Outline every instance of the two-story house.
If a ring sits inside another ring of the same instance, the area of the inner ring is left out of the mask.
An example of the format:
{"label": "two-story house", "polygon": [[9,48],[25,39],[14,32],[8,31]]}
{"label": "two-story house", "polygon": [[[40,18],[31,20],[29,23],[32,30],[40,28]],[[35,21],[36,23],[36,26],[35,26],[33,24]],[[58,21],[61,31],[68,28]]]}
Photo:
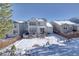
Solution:
{"label": "two-story house", "polygon": [[33,18],[35,17],[31,18],[31,19],[27,21],[28,25],[28,32],[32,34],[36,34],[34,33],[40,34],[49,33],[53,33],[53,27],[49,22],[48,23],[46,19],[42,18]]}
{"label": "two-story house", "polygon": [[49,33],[53,33],[53,27],[50,22],[47,22],[47,20],[43,18],[34,18],[34,17],[26,21],[13,21],[13,32],[12,30],[13,35],[16,35],[14,36],[19,35],[23,36],[23,34],[40,34]]}

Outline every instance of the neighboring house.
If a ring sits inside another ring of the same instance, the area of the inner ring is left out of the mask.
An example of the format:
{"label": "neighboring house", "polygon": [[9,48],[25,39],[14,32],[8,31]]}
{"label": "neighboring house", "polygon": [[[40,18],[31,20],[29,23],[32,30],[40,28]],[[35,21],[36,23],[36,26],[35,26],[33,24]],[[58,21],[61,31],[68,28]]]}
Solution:
{"label": "neighboring house", "polygon": [[27,28],[27,22],[21,21],[14,21],[13,24],[14,22],[13,34],[14,35],[22,35],[24,32],[25,34],[25,32]]}
{"label": "neighboring house", "polygon": [[52,33],[53,33],[53,27],[50,23],[45,20],[47,19],[41,18],[31,18],[31,19],[27,21],[28,25],[28,32],[32,34],[40,34],[49,33],[47,32]]}
{"label": "neighboring house", "polygon": [[76,31],[78,31],[78,27],[76,23],[69,21],[53,21],[52,23],[53,27],[53,31],[57,33],[68,33]]}

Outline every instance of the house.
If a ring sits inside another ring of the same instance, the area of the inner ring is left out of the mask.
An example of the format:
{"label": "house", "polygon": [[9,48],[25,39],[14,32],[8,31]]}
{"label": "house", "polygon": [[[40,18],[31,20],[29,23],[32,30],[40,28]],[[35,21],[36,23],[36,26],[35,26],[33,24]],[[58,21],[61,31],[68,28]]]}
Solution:
{"label": "house", "polygon": [[53,21],[52,23],[53,27],[53,31],[57,33],[66,33],[64,34],[76,31],[78,31],[78,27],[76,23],[69,21]]}
{"label": "house", "polygon": [[14,21],[13,24],[13,28],[14,26],[13,31],[13,35],[21,35],[26,31],[27,27],[27,22],[21,21]]}
{"label": "house", "polygon": [[53,33],[53,27],[49,22],[48,23],[46,19],[42,18],[33,18],[35,17],[31,18],[31,19],[27,21],[28,25],[28,32],[32,34],[40,34],[49,33],[47,32],[52,33]]}
{"label": "house", "polygon": [[50,22],[47,22],[47,20],[43,18],[34,18],[34,17],[26,21],[13,21],[13,27],[12,34],[10,35],[15,35],[13,36],[19,35],[23,36],[24,33],[24,35],[33,34],[31,35],[36,34],[41,34],[50,33],[48,34],[53,33],[53,27]]}

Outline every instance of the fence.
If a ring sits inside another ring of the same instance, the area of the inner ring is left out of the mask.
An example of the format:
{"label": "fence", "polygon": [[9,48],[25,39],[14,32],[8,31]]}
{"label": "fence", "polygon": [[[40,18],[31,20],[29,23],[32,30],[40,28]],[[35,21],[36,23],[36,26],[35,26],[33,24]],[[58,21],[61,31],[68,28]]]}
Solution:
{"label": "fence", "polygon": [[58,34],[65,37],[66,38],[70,39],[71,38],[75,38],[79,37],[79,32],[75,32],[65,33],[59,33],[61,32],[57,33]]}
{"label": "fence", "polygon": [[0,48],[2,48],[6,47],[11,44],[15,42],[20,39],[22,38],[19,36],[17,36],[14,38],[3,40],[0,41]]}

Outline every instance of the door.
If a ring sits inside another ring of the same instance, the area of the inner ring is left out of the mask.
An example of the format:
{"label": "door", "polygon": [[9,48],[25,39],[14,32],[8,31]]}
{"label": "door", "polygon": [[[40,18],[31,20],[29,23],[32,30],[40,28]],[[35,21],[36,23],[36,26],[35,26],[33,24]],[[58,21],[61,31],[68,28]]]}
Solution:
{"label": "door", "polygon": [[45,33],[45,28],[40,28],[40,33],[43,34]]}

